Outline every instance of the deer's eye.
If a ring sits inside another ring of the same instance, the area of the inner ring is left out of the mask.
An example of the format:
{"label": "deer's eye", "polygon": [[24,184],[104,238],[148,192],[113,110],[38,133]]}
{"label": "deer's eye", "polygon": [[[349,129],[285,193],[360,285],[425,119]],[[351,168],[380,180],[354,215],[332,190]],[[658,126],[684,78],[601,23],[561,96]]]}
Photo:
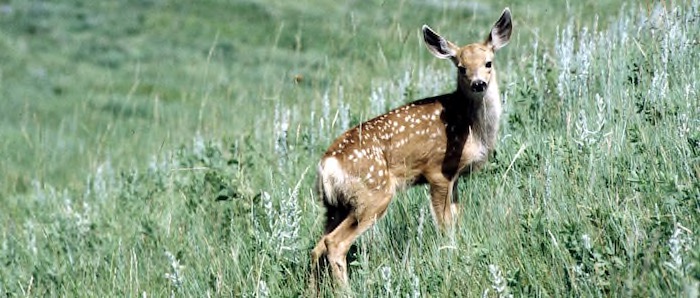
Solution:
{"label": "deer's eye", "polygon": [[467,74],[466,73],[466,68],[462,66],[458,66],[457,69],[458,67],[458,72],[463,75]]}
{"label": "deer's eye", "polygon": [[492,67],[492,63],[493,62],[490,61],[486,62],[485,66],[486,68],[490,68]]}

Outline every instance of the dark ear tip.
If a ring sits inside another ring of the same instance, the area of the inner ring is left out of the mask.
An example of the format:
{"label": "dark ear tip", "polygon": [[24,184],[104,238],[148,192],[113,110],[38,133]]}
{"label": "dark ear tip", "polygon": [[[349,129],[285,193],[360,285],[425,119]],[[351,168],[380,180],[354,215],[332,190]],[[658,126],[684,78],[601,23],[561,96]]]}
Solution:
{"label": "dark ear tip", "polygon": [[424,24],[422,27],[422,32],[424,37],[427,38],[439,38],[439,36],[429,26]]}
{"label": "dark ear tip", "polygon": [[511,16],[511,12],[509,7],[506,7],[503,11],[502,15],[507,17],[510,18]]}

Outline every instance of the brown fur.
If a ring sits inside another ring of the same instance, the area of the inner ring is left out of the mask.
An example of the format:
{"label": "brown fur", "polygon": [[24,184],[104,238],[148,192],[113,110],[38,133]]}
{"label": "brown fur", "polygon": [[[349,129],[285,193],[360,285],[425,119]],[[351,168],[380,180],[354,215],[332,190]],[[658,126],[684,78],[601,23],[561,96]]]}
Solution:
{"label": "brown fur", "polygon": [[492,62],[495,51],[507,43],[511,32],[510,10],[506,9],[483,43],[475,43],[460,48],[435,33],[428,26],[423,27],[424,38],[429,50],[438,58],[449,59],[458,67],[457,90],[451,93],[412,102],[361,124],[347,131],[333,142],[320,161],[318,169],[318,187],[327,211],[325,232],[312,252],[312,269],[317,271],[320,257],[326,255],[334,277],[342,285],[347,285],[346,254],[354,240],[385,214],[387,208],[397,189],[421,183],[429,183],[433,214],[438,225],[444,228],[452,225],[458,212],[456,186],[460,174],[473,171],[481,167],[495,146],[501,111],[501,105],[495,71]]}

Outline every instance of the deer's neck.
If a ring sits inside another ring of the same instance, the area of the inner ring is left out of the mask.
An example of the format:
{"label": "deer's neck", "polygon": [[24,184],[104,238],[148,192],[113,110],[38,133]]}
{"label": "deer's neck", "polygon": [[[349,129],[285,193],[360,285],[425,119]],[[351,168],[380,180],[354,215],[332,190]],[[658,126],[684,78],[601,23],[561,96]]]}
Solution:
{"label": "deer's neck", "polygon": [[458,84],[458,88],[455,92],[453,97],[456,114],[454,119],[464,126],[467,132],[470,128],[472,133],[476,133],[479,137],[489,149],[493,149],[495,145],[499,128],[501,110],[502,112],[499,90],[494,73],[492,73],[488,88],[483,93],[475,93],[461,83]]}

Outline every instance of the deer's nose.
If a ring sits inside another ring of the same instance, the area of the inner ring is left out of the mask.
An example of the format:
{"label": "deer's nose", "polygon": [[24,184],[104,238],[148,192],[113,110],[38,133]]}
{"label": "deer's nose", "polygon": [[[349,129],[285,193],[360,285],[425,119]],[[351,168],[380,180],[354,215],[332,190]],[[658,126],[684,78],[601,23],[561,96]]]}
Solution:
{"label": "deer's nose", "polygon": [[471,83],[471,88],[473,92],[482,92],[487,89],[487,84],[485,81],[481,80],[476,80]]}

